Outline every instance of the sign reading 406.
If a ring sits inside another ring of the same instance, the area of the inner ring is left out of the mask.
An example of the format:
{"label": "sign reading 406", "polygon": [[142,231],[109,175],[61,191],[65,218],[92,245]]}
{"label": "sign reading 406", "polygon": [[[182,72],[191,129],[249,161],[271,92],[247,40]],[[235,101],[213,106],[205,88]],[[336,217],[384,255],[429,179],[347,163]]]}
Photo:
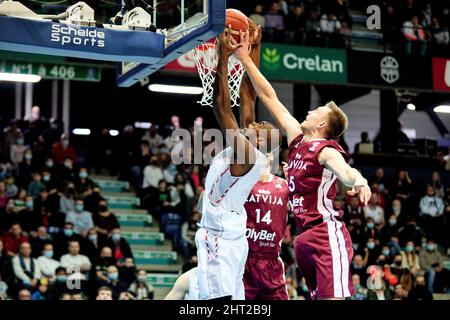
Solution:
{"label": "sign reading 406", "polygon": [[63,64],[40,63],[4,60],[0,60],[0,72],[23,74],[31,74],[38,75],[45,79],[77,80],[84,81],[93,81],[97,82],[101,80],[101,71],[100,67]]}

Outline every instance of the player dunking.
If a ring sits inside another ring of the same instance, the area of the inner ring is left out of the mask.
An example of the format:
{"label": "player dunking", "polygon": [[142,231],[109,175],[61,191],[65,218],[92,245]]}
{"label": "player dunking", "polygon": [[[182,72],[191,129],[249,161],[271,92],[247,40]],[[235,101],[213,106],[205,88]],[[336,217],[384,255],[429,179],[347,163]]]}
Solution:
{"label": "player dunking", "polygon": [[[297,222],[300,228],[300,233],[295,241],[296,259],[300,270],[304,275],[312,297],[316,299],[343,299],[352,295],[353,289],[349,267],[353,254],[353,250],[350,236],[342,220],[342,211],[335,209],[333,204],[336,193],[337,178],[352,189],[348,192],[351,196],[358,193],[361,201],[366,205],[371,195],[367,182],[356,169],[351,168],[347,162],[348,156],[335,140],[344,133],[348,125],[347,115],[332,101],[310,112],[303,122],[299,123],[280,102],[274,90],[249,57],[248,52],[248,32],[241,34],[241,41],[234,53],[243,64],[258,96],[287,136],[289,147],[288,180],[289,196]],[[229,40],[236,46],[234,39]]]}
{"label": "player dunking", "polygon": [[[245,296],[246,300],[288,300],[284,273],[284,266],[279,254],[281,250],[281,242],[285,234],[287,219],[288,188],[285,180],[277,177],[271,173],[272,154],[268,154],[269,161],[263,173],[250,192],[244,207],[247,214],[247,228],[246,235],[249,247],[249,251],[246,263],[244,276]],[[256,95],[248,75],[244,74],[240,95],[246,100],[253,103],[240,103],[240,120],[242,129],[248,127],[254,120],[254,103]],[[259,66],[260,55],[261,33],[254,22],[249,19],[249,32],[254,42],[250,51],[250,57],[257,67]],[[250,95],[247,100],[245,95]]]}
{"label": "player dunking", "polygon": [[[267,164],[267,157],[256,148],[265,149],[270,147],[270,132],[273,127],[267,123],[252,123],[250,128],[255,130],[256,136],[254,147],[245,136],[239,132],[239,126],[231,108],[230,95],[228,85],[228,60],[233,51],[238,46],[230,44],[230,33],[226,32],[218,37],[218,62],[214,87],[214,112],[223,133],[227,135],[227,130],[232,130],[235,134],[228,148],[219,153],[212,161],[205,182],[205,190],[201,199],[202,217],[195,239],[197,248],[198,266],[199,299],[203,300],[212,299],[244,299],[244,288],[242,279],[248,250],[248,244],[245,236],[246,224],[246,214],[243,207],[249,192],[258,180]],[[237,163],[236,159],[239,154],[245,154],[245,163]],[[250,103],[244,99],[249,95],[244,95],[241,99],[241,103]],[[263,129],[269,131],[268,135],[262,136]]]}

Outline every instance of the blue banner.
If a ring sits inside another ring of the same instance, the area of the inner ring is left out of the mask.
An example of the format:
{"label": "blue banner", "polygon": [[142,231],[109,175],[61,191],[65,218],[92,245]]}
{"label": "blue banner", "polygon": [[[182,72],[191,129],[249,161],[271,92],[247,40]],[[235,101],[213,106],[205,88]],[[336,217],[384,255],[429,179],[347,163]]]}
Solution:
{"label": "blue banner", "polygon": [[119,30],[113,29],[69,25],[47,21],[42,21],[11,17],[0,16],[0,50],[24,52],[99,60],[137,62],[151,64],[155,63],[164,57],[164,46],[165,36],[154,32],[144,31]]}

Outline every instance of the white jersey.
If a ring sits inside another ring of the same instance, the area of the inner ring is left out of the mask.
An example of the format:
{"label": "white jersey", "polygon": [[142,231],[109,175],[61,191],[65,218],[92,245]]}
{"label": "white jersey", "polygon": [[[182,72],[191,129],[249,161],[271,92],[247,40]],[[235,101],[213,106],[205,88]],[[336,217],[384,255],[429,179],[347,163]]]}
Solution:
{"label": "white jersey", "polygon": [[254,166],[244,176],[236,177],[231,176],[230,169],[230,164],[234,157],[234,152],[232,148],[228,147],[217,155],[212,162],[205,181],[205,188],[201,203],[202,213],[202,217],[200,226],[213,234],[223,238],[233,240],[245,235],[247,218],[244,205],[250,192],[262,173],[266,167],[268,159],[265,155],[255,148],[256,157]]}
{"label": "white jersey", "polygon": [[189,290],[187,294],[186,292],[185,299],[186,300],[199,300],[200,294],[199,290],[198,275],[198,266],[187,271],[189,282]]}

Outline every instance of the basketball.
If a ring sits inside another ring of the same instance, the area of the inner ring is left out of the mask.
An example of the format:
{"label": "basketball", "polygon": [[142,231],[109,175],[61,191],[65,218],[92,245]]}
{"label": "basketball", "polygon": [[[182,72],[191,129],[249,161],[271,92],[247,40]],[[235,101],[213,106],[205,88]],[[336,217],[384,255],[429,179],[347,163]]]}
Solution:
{"label": "basketball", "polygon": [[227,29],[231,24],[231,33],[234,39],[238,42],[240,42],[240,36],[239,32],[240,30],[244,32],[248,30],[249,28],[249,24],[247,16],[240,11],[235,9],[227,9],[226,12],[226,25]]}

